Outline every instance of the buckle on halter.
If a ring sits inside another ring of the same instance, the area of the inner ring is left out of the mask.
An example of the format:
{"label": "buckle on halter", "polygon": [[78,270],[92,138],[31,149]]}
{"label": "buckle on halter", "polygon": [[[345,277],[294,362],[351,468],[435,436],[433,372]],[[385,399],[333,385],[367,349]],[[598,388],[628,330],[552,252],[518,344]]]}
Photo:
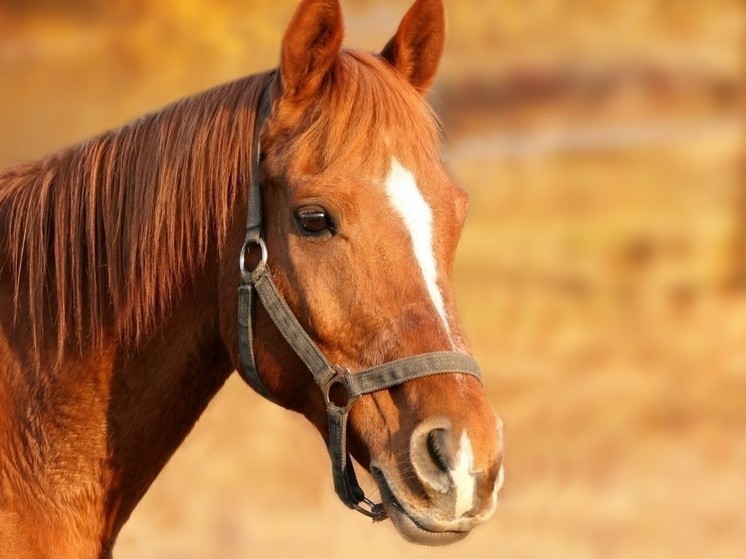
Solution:
{"label": "buckle on halter", "polygon": [[[350,372],[348,369],[337,366],[333,366],[334,375],[321,386],[325,401],[328,408],[335,408],[342,411],[345,415],[350,410],[357,398],[352,396],[346,379]],[[338,392],[332,395],[332,391],[336,386],[340,386],[345,390],[343,395]]]}
{"label": "buckle on halter", "polygon": [[[255,240],[246,240],[242,246],[239,258],[239,265],[241,273],[246,274],[251,274],[266,266],[268,259],[268,250],[266,244],[262,238],[258,238]],[[253,270],[246,270],[246,259],[247,253],[252,246],[259,246],[261,253],[261,257],[259,262]]]}
{"label": "buckle on halter", "polygon": [[367,498],[363,498],[363,500],[353,506],[353,509],[372,519],[373,522],[379,522],[384,520],[387,518],[387,514],[384,509],[383,505],[379,503],[375,503]]}

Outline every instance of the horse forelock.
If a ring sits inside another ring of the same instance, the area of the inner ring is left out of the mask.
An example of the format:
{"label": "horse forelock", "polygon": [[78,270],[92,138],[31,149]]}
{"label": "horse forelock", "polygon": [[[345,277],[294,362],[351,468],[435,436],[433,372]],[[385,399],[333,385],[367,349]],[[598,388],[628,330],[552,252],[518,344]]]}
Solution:
{"label": "horse forelock", "polygon": [[209,251],[221,251],[235,201],[249,183],[257,100],[272,77],[271,72],[246,78],[179,102],[120,129],[102,135],[37,162],[18,165],[0,173],[0,238],[8,265],[3,277],[14,282],[15,323],[27,322],[36,355],[50,334],[55,335],[58,359],[69,344],[85,345],[102,341],[107,332],[135,342],[151,329],[189,277],[204,264]]}
{"label": "horse forelock", "polygon": [[354,162],[362,167],[359,171],[375,170],[379,178],[383,177],[393,155],[406,160],[415,167],[425,167],[438,158],[441,141],[441,127],[436,115],[424,98],[381,57],[365,51],[344,49],[332,65],[315,103],[310,107],[302,105],[293,108],[305,117],[306,122],[297,123],[297,118],[278,119],[277,126],[283,126],[285,119],[295,127],[288,133],[275,135],[287,143],[278,152],[288,154],[305,154],[306,163],[313,165],[312,172],[320,172],[337,162]]}

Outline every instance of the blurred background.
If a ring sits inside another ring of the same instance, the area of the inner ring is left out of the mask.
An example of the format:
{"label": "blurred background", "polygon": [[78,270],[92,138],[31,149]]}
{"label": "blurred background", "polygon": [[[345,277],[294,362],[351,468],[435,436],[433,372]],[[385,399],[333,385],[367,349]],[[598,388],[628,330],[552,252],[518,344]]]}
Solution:
{"label": "blurred background", "polygon": [[[401,542],[390,525],[374,525],[345,509],[334,497],[325,448],[316,432],[300,418],[273,407],[232,377],[121,532],[115,551],[117,559],[175,559],[261,557],[433,557],[581,558],[746,557],[746,176],[744,65],[746,8],[742,0],[447,0],[450,22],[446,58],[431,99],[446,124],[446,154],[454,175],[471,195],[473,205],[456,264],[456,297],[465,329],[484,368],[488,395],[507,425],[507,479],[496,518],[457,546],[433,551]],[[125,122],[183,96],[277,64],[281,37],[297,0],[0,0],[0,166],[42,155]],[[395,31],[408,0],[345,0],[348,45],[378,50]]]}

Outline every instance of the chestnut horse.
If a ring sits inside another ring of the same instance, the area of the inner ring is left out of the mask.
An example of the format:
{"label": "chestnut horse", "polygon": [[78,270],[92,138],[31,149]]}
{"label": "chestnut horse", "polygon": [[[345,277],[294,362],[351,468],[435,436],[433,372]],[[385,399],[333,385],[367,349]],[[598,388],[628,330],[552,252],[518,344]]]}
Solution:
{"label": "chestnut horse", "polygon": [[[230,373],[242,367],[237,291],[246,212],[256,206],[248,194],[253,184],[261,190],[264,254],[280,295],[312,343],[328,361],[356,373],[391,361],[436,352],[468,356],[468,348],[455,313],[450,279],[454,254],[467,211],[467,197],[446,173],[440,156],[439,127],[423,96],[433,80],[443,50],[445,25],[442,0],[417,0],[380,55],[341,49],[343,29],[339,0],[303,0],[285,33],[279,69],[223,85],[37,162],[14,166],[0,174],[0,558],[108,558],[122,525]],[[433,545],[458,540],[492,515],[502,480],[502,429],[477,377],[452,369],[367,393],[352,406],[343,440],[356,460],[372,473],[384,501],[377,517],[388,516],[405,539]],[[324,438],[330,439],[325,398],[301,358],[290,347],[264,304],[256,304],[251,318],[253,350],[259,382],[275,402],[308,418]],[[259,103],[266,95],[270,101],[263,112]]]}

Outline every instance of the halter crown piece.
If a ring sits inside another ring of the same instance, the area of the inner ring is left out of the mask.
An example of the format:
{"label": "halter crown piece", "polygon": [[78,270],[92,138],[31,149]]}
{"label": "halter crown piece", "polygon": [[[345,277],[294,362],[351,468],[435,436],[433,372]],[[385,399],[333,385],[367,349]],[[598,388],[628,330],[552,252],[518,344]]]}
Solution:
{"label": "halter crown piece", "polygon": [[[252,307],[254,303],[254,291],[286,341],[304,363],[323,393],[326,402],[329,432],[327,445],[331,461],[335,491],[345,505],[377,521],[385,519],[386,515],[382,504],[375,504],[367,498],[357,481],[352,462],[346,447],[346,428],[349,411],[361,396],[391,388],[419,378],[440,374],[459,373],[481,378],[479,366],[471,356],[456,352],[441,352],[418,355],[390,362],[365,370],[352,373],[346,369],[331,364],[301,326],[274,284],[267,264],[268,251],[262,236],[262,209],[259,173],[261,150],[259,140],[261,129],[271,111],[271,84],[263,91],[256,114],[246,236],[240,255],[241,278],[238,293],[238,306],[240,373],[244,380],[258,393],[270,401],[274,399],[262,381],[256,367],[253,349]],[[253,270],[246,268],[246,253],[257,246],[261,251],[261,259]],[[338,385],[345,389],[347,397],[344,406],[337,405],[330,397],[331,388]]]}

